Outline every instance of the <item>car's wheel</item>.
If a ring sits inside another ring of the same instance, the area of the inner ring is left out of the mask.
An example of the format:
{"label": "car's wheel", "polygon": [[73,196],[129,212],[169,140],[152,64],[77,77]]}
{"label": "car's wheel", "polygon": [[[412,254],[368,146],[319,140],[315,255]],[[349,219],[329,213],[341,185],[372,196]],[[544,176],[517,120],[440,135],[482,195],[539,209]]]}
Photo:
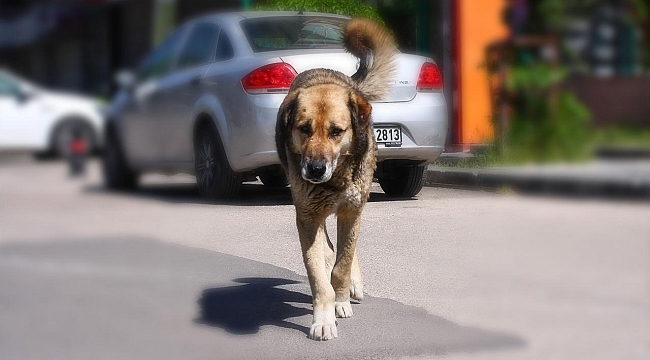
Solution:
{"label": "car's wheel", "polygon": [[397,197],[412,197],[418,194],[421,190],[424,184],[424,175],[425,167],[421,166],[407,166],[394,168],[387,172],[384,177],[378,179],[381,187],[387,195]]}
{"label": "car's wheel", "polygon": [[107,188],[117,190],[124,190],[131,189],[137,186],[138,180],[138,173],[134,171],[129,167],[125,157],[122,145],[118,135],[114,130],[107,129],[104,145],[104,150],[102,154],[102,165],[104,181]]}
{"label": "car's wheel", "polygon": [[81,137],[86,145],[87,151],[89,153],[93,152],[96,147],[96,140],[94,131],[87,121],[80,119],[69,119],[61,122],[55,129],[52,138],[51,149],[53,154],[57,157],[67,157],[70,153],[70,148],[71,142],[76,135]]}
{"label": "car's wheel", "polygon": [[289,182],[284,171],[276,171],[272,172],[265,172],[259,175],[260,180],[265,186],[274,187],[286,187],[289,183]]}
{"label": "car's wheel", "polygon": [[213,199],[225,199],[234,198],[240,191],[243,179],[241,174],[236,172],[231,169],[226,156],[219,136],[213,126],[207,125],[201,128],[197,135],[195,143],[195,171],[197,183],[202,196]]}

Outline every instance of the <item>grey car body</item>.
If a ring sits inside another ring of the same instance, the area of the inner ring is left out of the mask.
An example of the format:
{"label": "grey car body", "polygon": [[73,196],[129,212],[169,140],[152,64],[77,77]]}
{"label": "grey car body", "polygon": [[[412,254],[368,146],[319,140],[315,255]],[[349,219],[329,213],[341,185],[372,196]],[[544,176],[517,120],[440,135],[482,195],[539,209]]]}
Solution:
{"label": "grey car body", "polygon": [[[118,138],[124,163],[132,173],[157,172],[194,174],[197,170],[197,135],[202,123],[209,122],[218,135],[228,165],[233,173],[255,176],[280,164],[275,148],[274,135],[277,112],[287,91],[252,93],[245,90],[241,80],[256,69],[269,64],[288,63],[297,73],[314,68],[330,68],[351,76],[358,68],[358,59],[347,53],[339,44],[282,49],[257,49],[258,44],[242,25],[255,19],[272,18],[281,21],[304,17],[323,19],[327,22],[345,23],[349,18],[329,14],[284,12],[244,12],[217,14],[197,18],[182,25],[146,59],[135,79],[121,89],[113,100],[108,112],[108,128]],[[372,102],[374,127],[398,126],[402,132],[401,146],[393,147],[380,144],[378,152],[378,178],[387,166],[424,166],[434,161],[443,151],[448,123],[448,113],[442,89],[434,91],[417,91],[416,86],[422,65],[433,60],[425,57],[400,53],[395,56],[398,68],[389,98],[382,102]],[[337,26],[309,24],[301,30],[322,34],[326,40],[337,39]],[[202,44],[211,46],[209,57],[193,55]]]}

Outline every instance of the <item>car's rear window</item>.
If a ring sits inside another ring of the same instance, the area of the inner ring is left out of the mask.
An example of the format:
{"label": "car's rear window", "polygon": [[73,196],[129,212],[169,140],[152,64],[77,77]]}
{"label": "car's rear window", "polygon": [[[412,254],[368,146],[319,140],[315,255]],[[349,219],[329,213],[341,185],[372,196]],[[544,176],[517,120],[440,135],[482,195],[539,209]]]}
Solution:
{"label": "car's rear window", "polygon": [[320,16],[276,16],[246,19],[241,21],[241,26],[253,51],[258,52],[293,49],[318,48],[342,48],[341,40],[343,28],[349,20],[340,18]]}

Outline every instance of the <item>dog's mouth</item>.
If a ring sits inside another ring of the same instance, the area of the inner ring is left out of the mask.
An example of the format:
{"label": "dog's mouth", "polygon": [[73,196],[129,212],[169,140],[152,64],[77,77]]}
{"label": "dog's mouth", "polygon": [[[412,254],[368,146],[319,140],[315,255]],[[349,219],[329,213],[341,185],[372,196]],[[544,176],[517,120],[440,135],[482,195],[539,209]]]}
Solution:
{"label": "dog's mouth", "polygon": [[328,181],[332,178],[333,171],[336,165],[336,161],[333,163],[329,163],[325,161],[311,160],[303,160],[301,166],[301,175],[303,179],[312,183],[317,184],[323,183]]}

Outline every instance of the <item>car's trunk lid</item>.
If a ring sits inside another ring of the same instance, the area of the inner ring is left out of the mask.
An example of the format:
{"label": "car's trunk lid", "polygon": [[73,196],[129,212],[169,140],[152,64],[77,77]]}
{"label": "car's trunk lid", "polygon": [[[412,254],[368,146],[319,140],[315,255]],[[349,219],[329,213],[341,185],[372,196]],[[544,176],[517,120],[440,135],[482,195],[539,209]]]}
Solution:
{"label": "car's trunk lid", "polygon": [[[283,61],[288,63],[299,73],[308,70],[318,68],[325,68],[339,71],[349,76],[353,75],[357,71],[359,60],[350,54],[340,51],[317,50],[305,52],[305,50],[301,50],[299,54],[293,51],[279,56]],[[420,70],[422,65],[425,61],[424,57],[399,53],[395,57],[397,64],[397,70],[396,75],[391,84],[391,91],[387,99],[381,102],[399,102],[412,100],[416,94],[416,86]]]}

